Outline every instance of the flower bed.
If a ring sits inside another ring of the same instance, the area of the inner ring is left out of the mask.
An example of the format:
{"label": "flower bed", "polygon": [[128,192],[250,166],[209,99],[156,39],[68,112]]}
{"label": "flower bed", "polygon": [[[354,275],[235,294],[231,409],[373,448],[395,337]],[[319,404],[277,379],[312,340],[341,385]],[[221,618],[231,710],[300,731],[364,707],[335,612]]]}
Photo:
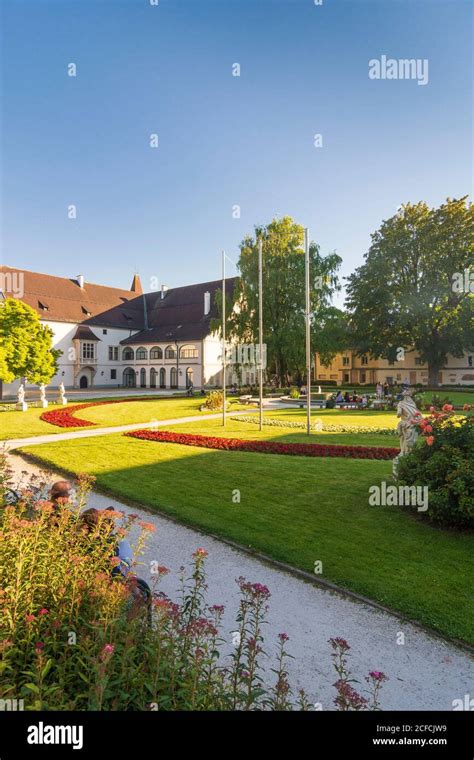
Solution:
{"label": "flower bed", "polygon": [[124,435],[150,441],[217,449],[243,451],[262,453],[315,457],[341,457],[367,459],[390,460],[397,456],[399,452],[397,448],[379,447],[289,443],[280,443],[272,441],[256,441],[208,436],[164,431],[153,431],[143,429],[126,433]]}
{"label": "flower bed", "polygon": [[[120,398],[109,400],[97,401],[69,406],[62,409],[44,412],[40,417],[40,419],[53,425],[66,428],[94,426],[96,423],[79,418],[74,417],[73,414],[78,411],[86,408],[104,405],[138,401],[144,401],[143,397],[135,398]],[[153,397],[148,397],[147,400],[153,400]]]}
{"label": "flower bed", "polygon": [[[393,435],[397,435],[397,428],[388,428],[365,426],[337,425],[327,424],[319,420],[314,420],[314,429],[317,429],[329,432],[344,433],[359,433],[370,434]],[[277,427],[301,429],[306,430],[306,423],[294,421],[272,418],[264,418],[263,424],[268,426]],[[255,416],[232,416],[230,420],[248,423],[258,424],[258,418]]]}

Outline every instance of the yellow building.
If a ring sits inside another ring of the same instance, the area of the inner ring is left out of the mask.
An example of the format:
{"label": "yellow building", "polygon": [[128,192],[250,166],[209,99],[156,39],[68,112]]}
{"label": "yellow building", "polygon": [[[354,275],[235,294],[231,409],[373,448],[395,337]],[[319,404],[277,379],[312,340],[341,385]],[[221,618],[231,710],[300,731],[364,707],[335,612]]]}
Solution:
{"label": "yellow building", "polygon": [[[411,385],[419,384],[428,385],[428,365],[422,362],[417,351],[405,351],[403,358],[397,361],[390,362],[386,359],[374,359],[368,354],[359,356],[353,351],[349,350],[338,354],[329,365],[322,364],[317,353],[315,357],[315,363],[314,382],[322,384],[328,381],[335,381],[337,385],[350,385],[354,384],[373,385],[378,382],[383,383],[398,384],[406,380]],[[447,361],[439,375],[439,383],[447,385],[474,385],[474,353],[458,358],[448,355]]]}

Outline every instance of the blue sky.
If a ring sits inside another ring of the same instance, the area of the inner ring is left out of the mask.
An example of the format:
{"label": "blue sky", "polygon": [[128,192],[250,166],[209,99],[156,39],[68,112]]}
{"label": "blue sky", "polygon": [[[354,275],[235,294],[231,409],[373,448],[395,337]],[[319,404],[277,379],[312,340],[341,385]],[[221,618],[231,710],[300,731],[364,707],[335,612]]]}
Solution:
{"label": "blue sky", "polygon": [[[318,7],[313,0],[160,0],[156,7],[147,0],[2,0],[2,262],[67,277],[82,273],[88,281],[128,288],[136,268],[147,290],[153,277],[171,287],[220,277],[220,249],[236,261],[239,241],[257,225],[287,213],[306,226],[325,254],[335,249],[344,260],[343,275],[361,263],[372,233],[404,201],[424,200],[433,205],[471,192],[472,152],[470,29],[472,8],[467,0],[326,0]],[[368,78],[368,60],[381,57],[429,59],[429,83],[422,87],[415,81],[373,81]],[[77,205],[77,220],[67,219],[68,204]],[[148,147],[151,133],[159,134],[159,148]],[[313,134],[323,134],[323,148],[314,148]],[[71,61],[77,65],[77,77],[66,76]],[[241,219],[232,218],[233,205],[241,206]],[[240,63],[241,77],[232,76],[232,64]]]}

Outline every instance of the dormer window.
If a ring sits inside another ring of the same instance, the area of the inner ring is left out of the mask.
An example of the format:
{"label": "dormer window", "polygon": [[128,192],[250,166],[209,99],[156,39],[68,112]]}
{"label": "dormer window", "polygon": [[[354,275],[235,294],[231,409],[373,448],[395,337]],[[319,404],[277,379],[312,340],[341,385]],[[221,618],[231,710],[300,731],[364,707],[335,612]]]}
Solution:
{"label": "dormer window", "polygon": [[91,316],[92,314],[86,307],[82,306],[81,308],[83,313],[87,316]]}
{"label": "dormer window", "polygon": [[38,307],[43,311],[48,311],[49,309],[48,305],[38,300]]}

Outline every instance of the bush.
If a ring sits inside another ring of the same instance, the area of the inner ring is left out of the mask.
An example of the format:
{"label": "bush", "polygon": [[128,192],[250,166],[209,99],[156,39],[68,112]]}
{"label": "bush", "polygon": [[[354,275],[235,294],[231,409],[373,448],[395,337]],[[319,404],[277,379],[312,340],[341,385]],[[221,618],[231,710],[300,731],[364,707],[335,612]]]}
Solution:
{"label": "bush", "polygon": [[[118,512],[99,512],[98,522],[87,532],[79,512],[85,506],[92,481],[84,476],[78,483],[76,503],[54,507],[47,500],[34,500],[31,489],[23,490],[16,505],[5,506],[4,499],[7,480],[4,457],[0,464],[0,622],[0,699],[24,699],[26,710],[269,710],[309,709],[308,699],[302,690],[293,698],[286,669],[288,634],[279,633],[273,687],[264,683],[261,661],[265,657],[262,634],[270,593],[266,586],[239,578],[240,599],[231,654],[224,658],[222,628],[223,606],[206,604],[205,552],[202,548],[194,551],[190,573],[182,575],[180,601],[176,603],[163,593],[154,591],[150,616],[132,600],[133,583],[111,573],[116,535],[124,536],[135,523],[142,529],[137,546],[138,554],[154,526]],[[372,699],[364,701],[365,709],[377,709],[375,684],[366,679]],[[336,689],[338,700],[352,676],[348,673]],[[169,570],[158,565],[154,576],[157,584]],[[355,709],[355,704],[345,702],[338,709]]]}
{"label": "bush", "polygon": [[429,507],[422,517],[440,525],[461,528],[474,527],[474,419],[453,414],[451,405],[445,405],[440,413],[433,410],[431,415],[420,422],[421,439],[413,451],[399,460],[398,477],[400,484],[411,486],[428,486]]}
{"label": "bush", "polygon": [[223,403],[223,395],[222,391],[216,390],[217,391],[212,391],[207,395],[205,400],[203,404],[203,407],[211,410],[222,409]]}
{"label": "bush", "polygon": [[292,387],[289,394],[290,398],[295,399],[299,399],[300,397],[300,392],[297,387]]}

